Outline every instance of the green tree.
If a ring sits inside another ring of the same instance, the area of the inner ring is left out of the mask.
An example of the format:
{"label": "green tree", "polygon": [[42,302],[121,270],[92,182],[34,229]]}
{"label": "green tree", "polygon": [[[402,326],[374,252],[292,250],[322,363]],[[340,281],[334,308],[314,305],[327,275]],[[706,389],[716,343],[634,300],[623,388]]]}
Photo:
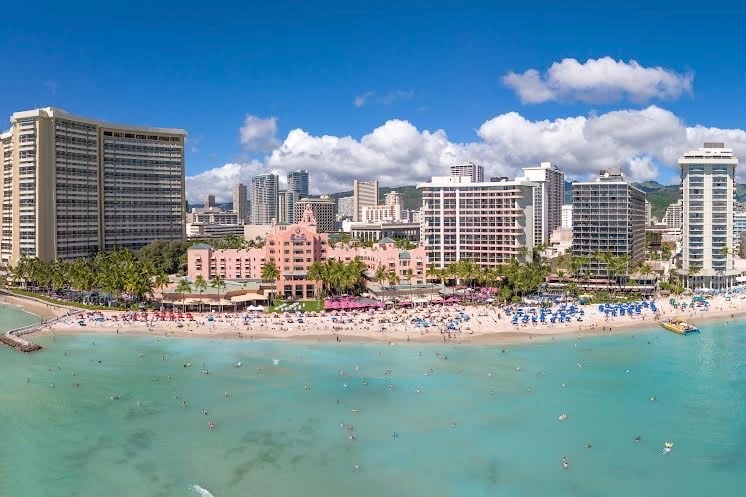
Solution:
{"label": "green tree", "polygon": [[202,294],[206,291],[208,284],[202,275],[197,275],[194,281],[194,288],[200,295],[200,312],[202,312]]}
{"label": "green tree", "polygon": [[210,286],[217,290],[217,295],[219,310],[221,313],[223,309],[222,304],[220,301],[221,291],[226,288],[226,284],[224,279],[220,275],[216,275],[211,279]]}
{"label": "green tree", "polygon": [[181,295],[183,307],[184,311],[186,311],[186,307],[185,302],[186,294],[189,294],[192,290],[192,286],[186,278],[182,278],[179,282],[176,288],[176,292]]}

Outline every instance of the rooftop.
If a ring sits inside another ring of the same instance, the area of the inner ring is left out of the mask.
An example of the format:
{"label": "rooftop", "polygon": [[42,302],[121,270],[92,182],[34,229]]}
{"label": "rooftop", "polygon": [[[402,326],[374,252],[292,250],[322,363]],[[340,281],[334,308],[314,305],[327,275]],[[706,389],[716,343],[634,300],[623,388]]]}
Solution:
{"label": "rooftop", "polygon": [[186,130],[178,128],[164,128],[144,126],[137,126],[111,123],[91,118],[84,117],[71,114],[62,109],[53,107],[45,107],[29,110],[16,112],[12,114],[10,119],[11,123],[20,119],[40,117],[46,117],[53,118],[57,117],[80,121],[92,124],[98,125],[104,128],[168,134],[173,134],[187,136]]}

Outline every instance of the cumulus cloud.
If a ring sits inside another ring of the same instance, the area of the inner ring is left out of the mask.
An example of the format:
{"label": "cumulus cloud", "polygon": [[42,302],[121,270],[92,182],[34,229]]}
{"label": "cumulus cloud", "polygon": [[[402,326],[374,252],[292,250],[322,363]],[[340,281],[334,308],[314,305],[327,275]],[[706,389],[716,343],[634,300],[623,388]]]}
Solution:
{"label": "cumulus cloud", "polygon": [[252,115],[247,115],[240,129],[240,143],[244,146],[246,150],[254,152],[264,152],[274,149],[278,144],[276,137],[277,129],[277,117],[262,118]]}
{"label": "cumulus cloud", "polygon": [[550,101],[579,101],[589,103],[615,102],[626,99],[635,102],[647,102],[654,99],[663,100],[677,99],[683,94],[692,92],[693,73],[682,74],[662,67],[644,67],[634,60],[627,62],[621,60],[617,61],[608,56],[597,59],[588,59],[584,64],[573,58],[567,58],[555,63],[542,75],[537,69],[528,69],[522,73],[510,72],[502,78],[503,83],[517,94],[523,103],[532,104]]}
{"label": "cumulus cloud", "polygon": [[414,96],[414,91],[408,90],[395,90],[381,94],[373,90],[364,93],[355,97],[353,101],[353,105],[358,108],[364,107],[368,103],[372,102],[384,105],[390,105],[397,101],[404,101],[411,100]]}
{"label": "cumulus cloud", "polygon": [[210,169],[195,175],[186,177],[186,186],[187,200],[191,203],[201,203],[207,194],[214,194],[218,203],[232,201],[232,187],[239,182],[248,186],[252,177],[262,173],[267,172],[264,163],[257,161],[251,161],[244,163],[230,163]]}
{"label": "cumulus cloud", "polygon": [[377,179],[385,186],[409,185],[429,180],[431,176],[447,174],[448,165],[472,160],[485,166],[485,176],[515,176],[521,174],[521,168],[545,161],[553,162],[566,172],[568,179],[585,179],[595,177],[600,169],[621,166],[630,179],[637,181],[656,179],[664,172],[672,173],[677,170],[677,160],[683,152],[700,147],[704,142],[721,141],[732,147],[741,158],[746,158],[746,131],[739,129],[723,129],[698,125],[688,126],[671,111],[652,105],[640,110],[620,110],[597,115],[576,116],[547,120],[530,120],[516,112],[501,114],[482,123],[474,140],[462,143],[451,141],[444,130],[419,130],[409,121],[392,119],[359,138],[349,136],[313,135],[302,129],[293,129],[282,142],[262,159],[243,164],[229,164],[186,178],[189,201],[197,202],[210,190],[221,202],[229,199],[231,186],[240,181],[249,184],[251,176],[271,170],[282,174],[295,169],[309,169],[311,192],[326,193],[350,190],[354,179]]}

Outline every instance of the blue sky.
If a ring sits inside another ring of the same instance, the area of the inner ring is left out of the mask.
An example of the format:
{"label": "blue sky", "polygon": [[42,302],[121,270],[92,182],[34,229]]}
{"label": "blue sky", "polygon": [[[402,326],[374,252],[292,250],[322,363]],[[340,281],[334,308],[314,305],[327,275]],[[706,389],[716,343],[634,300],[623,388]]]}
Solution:
{"label": "blue sky", "polygon": [[[565,153],[562,139],[552,138],[552,129],[568,125],[567,119],[608,117],[595,128],[628,132],[653,122],[644,136],[614,138],[608,145],[626,150],[620,155],[609,154],[638,179],[676,180],[672,160],[699,137],[726,136],[739,151],[746,143],[741,129],[746,109],[746,55],[739,35],[746,19],[743,7],[720,4],[710,11],[684,2],[440,2],[436,1],[318,2],[278,0],[267,4],[247,2],[40,2],[32,7],[16,1],[3,6],[0,28],[4,75],[0,80],[0,116],[8,116],[16,110],[51,105],[79,114],[117,122],[186,128],[189,133],[187,160],[190,196],[195,198],[212,187],[219,198],[227,198],[226,185],[261,171],[308,167],[313,191],[334,190],[348,184],[353,176],[379,176],[385,184],[409,183],[440,173],[448,160],[478,160],[496,175],[514,171],[523,163],[551,159],[577,178],[606,164],[588,144],[574,143],[572,154]],[[574,58],[580,65],[607,57],[628,67],[630,61],[675,79],[661,94],[636,93],[628,79],[594,94],[594,88],[554,87],[555,96],[529,104],[502,80],[511,70],[520,75],[533,68],[545,80],[552,64]],[[527,134],[505,138],[527,123]]]}

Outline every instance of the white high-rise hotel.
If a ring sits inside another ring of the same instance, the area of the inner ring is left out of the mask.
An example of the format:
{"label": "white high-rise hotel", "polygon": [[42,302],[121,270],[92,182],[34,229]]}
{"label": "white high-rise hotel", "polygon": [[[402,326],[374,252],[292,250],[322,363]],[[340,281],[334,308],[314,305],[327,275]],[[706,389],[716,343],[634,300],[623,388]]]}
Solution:
{"label": "white high-rise hotel", "polygon": [[61,109],[44,108],[14,113],[11,117],[11,129],[0,134],[0,161],[3,165],[2,188],[0,192],[0,263],[15,264],[21,256],[36,257],[46,261],[89,256],[99,250],[110,250],[117,247],[138,248],[154,240],[179,240],[184,238],[184,130],[116,125],[71,115]]}
{"label": "white high-rise hotel", "polygon": [[564,202],[565,188],[565,174],[550,162],[542,162],[539,166],[523,168],[523,174],[528,181],[534,182],[538,184],[534,191],[534,243],[547,245],[553,231],[562,225],[562,207]]}
{"label": "white high-rise hotel", "polygon": [[734,256],[731,245],[733,229],[735,183],[735,171],[738,161],[731,148],[725,148],[724,143],[705,143],[703,147],[686,153],[679,159],[682,180],[683,234],[683,273],[686,277],[687,286],[693,288],[709,288],[722,289],[735,285],[738,273],[734,268]]}

